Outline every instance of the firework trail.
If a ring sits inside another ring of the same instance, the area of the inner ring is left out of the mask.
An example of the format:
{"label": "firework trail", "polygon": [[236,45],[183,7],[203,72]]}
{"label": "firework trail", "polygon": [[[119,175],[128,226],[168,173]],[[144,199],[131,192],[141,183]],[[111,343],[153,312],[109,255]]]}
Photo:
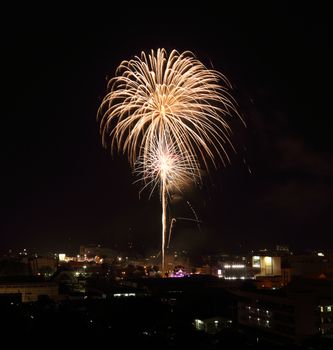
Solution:
{"label": "firework trail", "polygon": [[140,192],[149,186],[151,188],[150,197],[157,186],[160,186],[160,196],[162,204],[162,265],[164,268],[164,259],[165,243],[167,232],[167,210],[168,196],[171,192],[180,191],[184,185],[195,180],[200,176],[197,171],[197,167],[194,167],[195,161],[188,155],[180,152],[175,141],[169,135],[165,134],[158,138],[154,139],[145,157],[143,156],[136,161],[134,168],[134,172],[138,174],[140,178],[145,184]]}
{"label": "firework trail", "polygon": [[169,233],[168,238],[167,248],[169,248],[169,246],[171,238],[172,229],[175,222],[176,222],[176,218],[172,218],[171,221],[169,229]]}
{"label": "firework trail", "polygon": [[200,231],[200,223],[202,223],[202,221],[198,221],[197,219],[193,219],[184,217],[178,217],[176,218],[172,218],[170,223],[169,230],[168,239],[167,248],[169,248],[169,245],[171,240],[172,230],[174,225],[177,221],[178,220],[183,220],[195,222],[197,223],[199,231]]}

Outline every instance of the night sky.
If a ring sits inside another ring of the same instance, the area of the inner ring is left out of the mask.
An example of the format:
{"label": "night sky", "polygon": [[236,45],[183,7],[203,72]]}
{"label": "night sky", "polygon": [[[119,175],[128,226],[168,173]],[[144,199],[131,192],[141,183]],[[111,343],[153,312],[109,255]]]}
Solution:
{"label": "night sky", "polygon": [[333,247],[332,220],[332,118],[329,82],[330,10],[317,5],[288,8],[279,3],[279,7],[265,7],[205,8],[148,12],[125,9],[80,16],[76,13],[65,15],[49,14],[29,16],[7,13],[7,21],[1,25],[2,64],[1,163],[1,194],[0,251],[26,248],[39,252],[77,252],[80,244],[93,243],[123,248],[129,240],[141,251],[147,253],[160,248],[160,202],[157,194],[149,200],[147,191],[139,200],[140,184],[133,184],[135,179],[125,157],[119,156],[111,157],[110,152],[102,147],[96,117],[96,111],[106,91],[107,78],[112,77],[121,60],[130,58],[144,50],[160,48],[193,51],[208,67],[213,66],[228,77],[234,88],[232,93],[247,124],[246,129],[238,119],[229,120],[234,132],[233,140],[238,153],[229,149],[231,164],[226,168],[213,169],[205,178],[202,187],[190,189],[171,201],[170,216],[177,218],[195,218],[188,201],[202,222],[199,227],[192,221],[180,219],[175,223],[172,247],[202,253],[219,251],[271,247],[277,244],[289,244],[292,249]]}

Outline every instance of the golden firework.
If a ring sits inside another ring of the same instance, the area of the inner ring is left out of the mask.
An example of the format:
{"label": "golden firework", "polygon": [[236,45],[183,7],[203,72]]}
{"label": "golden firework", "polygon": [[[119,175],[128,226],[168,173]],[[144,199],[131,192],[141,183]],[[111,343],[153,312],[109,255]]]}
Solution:
{"label": "golden firework", "polygon": [[229,158],[225,148],[226,144],[232,145],[230,138],[231,130],[225,118],[238,114],[235,102],[229,92],[231,85],[225,76],[216,70],[209,69],[189,51],[180,53],[174,49],[169,55],[164,48],[147,54],[142,52],[140,57],[136,56],[132,60],[122,62],[117,69],[116,74],[108,83],[108,91],[98,110],[103,145],[107,147],[109,138],[111,142],[111,151],[126,152],[131,165],[145,183],[144,188],[152,184],[151,194],[159,185],[162,205],[162,271],[164,271],[164,249],[166,234],[166,221],[167,193],[176,189],[181,191],[184,184],[201,178],[201,168],[209,169],[209,162],[216,167],[219,160],[224,164]]}
{"label": "golden firework", "polygon": [[168,55],[165,49],[158,49],[156,53],[153,49],[148,56],[143,51],[140,57],[136,56],[131,60],[122,62],[117,69],[116,76],[108,82],[108,92],[102,102],[98,112],[101,119],[100,130],[104,146],[111,137],[111,149],[127,153],[130,164],[133,166],[139,157],[146,159],[154,139],[161,138],[166,134],[171,135],[179,151],[190,155],[192,159],[197,159],[193,166],[200,167],[200,162],[208,171],[208,158],[216,166],[216,157],[224,163],[225,159],[229,160],[225,147],[226,143],[232,145],[229,137],[231,131],[225,117],[238,113],[233,99],[229,93],[230,85],[226,77],[217,71],[205,67],[191,52],[187,51],[181,54],[174,50]]}

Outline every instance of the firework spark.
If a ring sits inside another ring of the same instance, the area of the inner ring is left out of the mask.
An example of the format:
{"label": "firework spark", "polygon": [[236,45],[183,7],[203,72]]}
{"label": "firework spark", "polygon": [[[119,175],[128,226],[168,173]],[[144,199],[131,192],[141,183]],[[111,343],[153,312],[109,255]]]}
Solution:
{"label": "firework spark", "polygon": [[218,157],[223,163],[229,158],[225,148],[226,143],[232,145],[230,139],[231,131],[225,117],[238,113],[233,99],[228,91],[231,86],[226,77],[217,71],[205,67],[191,52],[187,51],[181,54],[174,50],[168,55],[164,49],[158,49],[156,53],[152,50],[148,57],[143,51],[140,56],[128,61],[123,61],[117,69],[116,76],[109,81],[107,94],[101,104],[98,113],[101,118],[100,128],[103,144],[107,146],[107,141],[111,136],[111,149],[127,153],[130,163],[133,167],[138,158],[148,159],[148,153],[155,138],[162,138],[164,134],[173,135],[178,151],[191,155],[192,160],[200,158],[200,162],[194,162],[193,166],[199,167],[201,161],[208,171],[208,159],[216,166]]}
{"label": "firework spark", "polygon": [[164,134],[159,138],[153,139],[150,149],[145,154],[146,158],[140,157],[135,164],[134,172],[138,174],[140,178],[145,184],[140,192],[149,186],[151,188],[150,197],[157,186],[160,190],[160,196],[162,204],[162,247],[161,251],[162,263],[162,271],[164,271],[164,259],[165,243],[167,232],[167,204],[168,195],[172,192],[181,191],[184,186],[200,177],[197,167],[192,165],[196,162],[191,156],[178,150],[176,142],[168,134]]}
{"label": "firework spark", "polygon": [[196,165],[196,160],[189,155],[179,150],[175,141],[170,137],[163,135],[162,139],[155,138],[149,148],[144,157],[140,157],[136,162],[134,168],[134,173],[139,176],[139,181],[144,181],[144,186],[140,192],[141,192],[146,188],[150,188],[150,198],[155,189],[159,187],[161,197],[162,195],[162,188],[161,184],[164,183],[167,195],[176,192],[182,192],[182,189],[188,184],[195,181],[200,178],[200,174]]}
{"label": "firework spark", "polygon": [[201,167],[208,169],[210,161],[216,168],[219,160],[224,164],[229,158],[225,148],[226,144],[232,145],[230,139],[231,130],[226,120],[226,116],[238,115],[234,100],[228,92],[231,87],[226,77],[217,71],[207,68],[189,51],[182,53],[173,50],[169,56],[163,48],[156,51],[152,50],[148,55],[142,52],[140,57],[136,56],[132,59],[121,63],[116,72],[116,76],[109,81],[107,94],[103,100],[98,111],[103,145],[107,146],[109,137],[111,141],[111,151],[127,153],[129,161],[135,172],[140,174],[145,186],[152,185],[151,194],[157,186],[160,190],[162,206],[162,271],[164,271],[164,245],[166,234],[166,213],[168,193],[174,189],[181,190],[184,184],[201,178]]}

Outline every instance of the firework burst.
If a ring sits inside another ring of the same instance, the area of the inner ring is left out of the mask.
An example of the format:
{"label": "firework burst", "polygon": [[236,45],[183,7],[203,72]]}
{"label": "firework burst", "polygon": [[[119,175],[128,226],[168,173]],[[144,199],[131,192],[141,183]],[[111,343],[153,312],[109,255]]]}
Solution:
{"label": "firework burst", "polygon": [[156,53],[152,50],[148,57],[143,51],[140,56],[128,61],[123,61],[117,69],[116,76],[109,81],[107,94],[103,100],[98,112],[101,119],[100,128],[103,143],[105,147],[111,137],[111,149],[127,153],[130,164],[133,166],[139,157],[147,161],[150,148],[156,137],[160,139],[166,134],[172,136],[179,152],[189,154],[191,158],[199,160],[191,165],[200,168],[200,162],[208,171],[208,159],[216,166],[218,157],[223,163],[229,158],[225,148],[226,143],[232,146],[230,139],[231,131],[225,117],[237,113],[234,101],[228,92],[230,84],[225,76],[215,70],[207,69],[191,52],[187,51],[181,54],[174,50],[168,55],[164,49],[158,49]]}
{"label": "firework burst", "polygon": [[196,160],[191,158],[191,156],[185,153],[179,151],[175,142],[172,138],[164,135],[162,139],[155,138],[150,146],[150,149],[146,152],[145,157],[142,157],[137,160],[134,167],[134,173],[139,176],[139,181],[143,181],[144,185],[140,192],[141,192],[146,188],[150,188],[150,198],[156,188],[159,188],[161,197],[162,195],[162,188],[161,184],[165,183],[165,189],[167,194],[174,192],[182,192],[182,190],[186,185],[199,179],[200,175],[196,166]]}
{"label": "firework burst", "polygon": [[164,265],[165,257],[164,255],[167,230],[167,210],[168,196],[171,192],[182,191],[185,185],[200,178],[200,174],[196,165],[195,160],[188,154],[180,152],[175,141],[167,134],[162,134],[160,138],[154,138],[148,151],[144,152],[144,156],[140,157],[135,163],[134,172],[139,175],[140,181],[143,180],[145,185],[140,192],[147,187],[151,187],[150,197],[157,186],[159,187],[162,206],[162,247],[161,251],[162,261],[162,271],[164,271]]}
{"label": "firework burst", "polygon": [[98,111],[103,145],[107,147],[109,138],[112,152],[116,150],[127,155],[131,165],[144,183],[144,188],[151,185],[151,195],[155,188],[159,187],[162,205],[162,271],[164,271],[164,247],[166,235],[166,214],[168,193],[175,190],[181,191],[185,183],[201,179],[201,168],[209,169],[209,162],[216,166],[220,160],[224,165],[229,159],[225,146],[228,144],[233,148],[230,138],[231,130],[226,120],[226,116],[239,115],[234,100],[228,92],[231,87],[226,77],[217,71],[206,67],[189,51],[181,53],[174,50],[168,55],[165,49],[158,49],[155,53],[153,49],[148,55],[142,52],[140,57],[136,56],[132,60],[122,62],[117,69],[116,76],[109,81],[107,94],[103,100]]}

